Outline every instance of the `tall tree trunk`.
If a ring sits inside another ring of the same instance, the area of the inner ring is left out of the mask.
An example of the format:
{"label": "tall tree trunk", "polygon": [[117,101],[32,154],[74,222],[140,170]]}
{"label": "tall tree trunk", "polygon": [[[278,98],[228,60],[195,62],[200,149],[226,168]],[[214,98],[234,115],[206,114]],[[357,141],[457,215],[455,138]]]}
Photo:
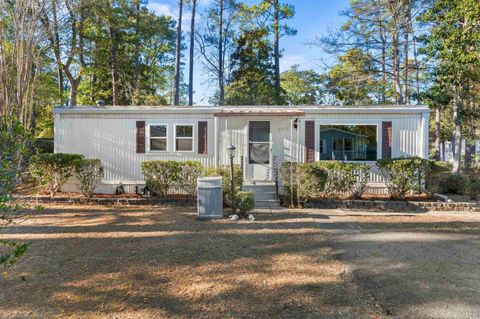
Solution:
{"label": "tall tree trunk", "polygon": [[410,0],[405,0],[404,7],[405,5],[404,12],[405,17],[404,30],[404,54],[403,52],[404,58],[404,89],[403,87],[404,92],[403,94],[405,103],[410,105],[409,92],[409,42],[410,24],[409,20],[410,20]]}
{"label": "tall tree trunk", "polygon": [[446,160],[445,145],[445,141],[442,140],[441,143],[441,160],[444,161]]}
{"label": "tall tree trunk", "polygon": [[224,39],[223,38],[223,0],[219,0],[219,19],[218,23],[219,33],[218,58],[219,64],[218,69],[219,75],[218,73],[219,89],[219,104],[220,106],[224,105],[225,101],[224,82],[224,74],[223,43]]}
{"label": "tall tree trunk", "polygon": [[111,42],[111,69],[112,91],[112,105],[115,106],[119,104],[118,97],[118,63],[117,59],[118,41],[119,41],[118,36],[118,31],[112,26],[110,26],[109,31]]}
{"label": "tall tree trunk", "polygon": [[398,31],[394,30],[392,34],[392,60],[393,74],[393,78],[396,94],[396,104],[404,104],[404,102],[401,82],[400,79],[400,64],[399,36]]}
{"label": "tall tree trunk", "polygon": [[466,141],[465,154],[465,171],[468,172],[470,171],[473,162],[474,156],[475,154],[476,156],[476,145],[475,140],[470,140],[470,139]]}
{"label": "tall tree trunk", "polygon": [[281,85],[280,78],[280,59],[279,36],[280,38],[279,29],[279,19],[280,11],[279,0],[274,0],[274,53],[275,75],[275,100],[276,104],[280,104]]}
{"label": "tall tree trunk", "polygon": [[64,100],[63,96],[64,92],[64,85],[63,87],[64,82],[63,73],[61,67],[62,66],[57,65],[56,71],[57,75],[57,80],[59,95],[59,104],[62,105],[64,104]]}
{"label": "tall tree trunk", "polygon": [[135,0],[135,42],[134,49],[135,63],[133,79],[134,88],[134,92],[138,92],[138,84],[140,72],[140,56],[139,51],[140,51],[139,47],[140,43],[139,35],[140,21],[140,4],[141,0]]}
{"label": "tall tree trunk", "polygon": [[60,52],[59,45],[60,41],[58,29],[57,5],[56,0],[52,2],[53,29],[53,38],[54,42],[53,47],[55,58],[57,62],[57,78],[59,94],[60,95],[59,100],[60,105],[64,105],[64,96],[63,98],[64,90],[64,81],[62,69],[60,63],[58,63],[61,59],[60,56]]}
{"label": "tall tree trunk", "polygon": [[71,106],[76,106],[77,104],[77,97],[78,87],[80,83],[81,79],[80,75],[79,77],[75,79],[71,74],[72,73],[67,73],[67,77],[70,84],[69,100]]}
{"label": "tall tree trunk", "polygon": [[176,46],[176,55],[175,68],[174,91],[174,105],[180,105],[180,70],[181,48],[182,25],[183,5],[183,0],[179,0],[179,12],[177,29]]}
{"label": "tall tree trunk", "polygon": [[189,103],[188,101],[189,106],[193,106],[193,87],[194,65],[194,55],[195,33],[195,20],[196,12],[197,0],[192,0],[192,14],[191,23],[190,44],[190,52],[189,73]]}
{"label": "tall tree trunk", "polygon": [[438,106],[435,110],[435,160],[440,162],[441,158],[440,150],[441,144],[441,122],[440,124],[441,118],[441,112],[439,107]]}
{"label": "tall tree trunk", "polygon": [[399,23],[401,11],[400,1],[390,0],[392,1],[388,1],[388,8],[391,15],[391,21],[389,26],[389,30],[391,33],[391,44],[392,64],[393,84],[395,88],[395,92],[396,104],[404,104],[403,90],[402,89],[400,70],[400,39],[399,41],[400,34],[401,24]]}
{"label": "tall tree trunk", "polygon": [[387,84],[386,86],[387,81],[386,76],[387,76],[386,71],[386,40],[382,32],[382,40],[381,61],[382,77],[381,94],[381,98],[382,104],[386,104],[386,100]]}
{"label": "tall tree trunk", "polygon": [[454,137],[455,144],[453,148],[454,149],[453,160],[453,166],[452,173],[457,175],[460,173],[461,155],[461,141],[462,137],[461,120],[460,116],[462,107],[461,108],[462,102],[459,93],[455,89],[454,96],[454,107],[453,118],[455,126]]}
{"label": "tall tree trunk", "polygon": [[410,25],[410,31],[412,35],[413,56],[415,68],[415,75],[416,93],[417,105],[421,105],[420,88],[420,74],[418,59],[418,53],[417,49],[416,38],[415,29],[413,28],[413,24],[411,16],[410,17],[409,21]]}

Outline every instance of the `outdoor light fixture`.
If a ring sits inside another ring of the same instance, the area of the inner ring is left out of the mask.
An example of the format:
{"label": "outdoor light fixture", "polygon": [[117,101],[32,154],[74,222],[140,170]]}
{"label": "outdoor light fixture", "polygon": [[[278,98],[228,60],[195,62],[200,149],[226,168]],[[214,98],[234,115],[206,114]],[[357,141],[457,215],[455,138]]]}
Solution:
{"label": "outdoor light fixture", "polygon": [[236,213],[235,194],[234,175],[234,167],[235,147],[232,143],[227,149],[229,153],[230,159],[230,170],[231,180],[232,208],[232,212],[234,216]]}
{"label": "outdoor light fixture", "polygon": [[298,129],[298,124],[299,120],[300,119],[296,118],[293,123],[293,125],[294,129]]}
{"label": "outdoor light fixture", "polygon": [[232,144],[229,145],[231,146],[227,147],[227,149],[229,153],[230,158],[234,158],[235,157],[235,153],[236,147]]}

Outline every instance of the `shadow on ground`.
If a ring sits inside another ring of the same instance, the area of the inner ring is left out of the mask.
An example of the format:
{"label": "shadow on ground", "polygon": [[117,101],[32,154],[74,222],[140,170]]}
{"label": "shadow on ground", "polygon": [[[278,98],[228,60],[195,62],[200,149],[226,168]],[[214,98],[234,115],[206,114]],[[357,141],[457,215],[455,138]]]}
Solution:
{"label": "shadow on ground", "polygon": [[[327,215],[287,212],[258,214],[256,223],[225,221],[197,222],[193,208],[159,207],[69,207],[51,206],[27,221],[4,230],[0,238],[7,239],[29,240],[33,243],[27,254],[10,272],[11,277],[0,280],[0,311],[2,318],[44,318],[65,317],[88,318],[307,318],[379,318],[379,312],[369,297],[346,275],[344,267],[333,255],[325,240],[325,232],[318,227],[318,222],[327,219]],[[18,276],[25,276],[25,281],[17,280]]]}
{"label": "shadow on ground", "polygon": [[332,234],[329,240],[339,259],[347,265],[361,287],[370,292],[385,312],[395,318],[480,318],[480,270],[478,266],[480,259],[480,218],[472,213],[444,216],[432,214],[427,216],[354,216],[349,224],[349,232]]}

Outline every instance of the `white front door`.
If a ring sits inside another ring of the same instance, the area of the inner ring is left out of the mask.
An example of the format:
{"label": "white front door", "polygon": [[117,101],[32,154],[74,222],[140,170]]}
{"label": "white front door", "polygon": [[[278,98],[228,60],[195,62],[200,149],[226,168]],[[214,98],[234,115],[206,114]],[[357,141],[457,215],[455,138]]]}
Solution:
{"label": "white front door", "polygon": [[248,148],[247,171],[247,178],[249,179],[261,181],[270,181],[272,176],[271,171],[271,164],[272,160],[271,155],[271,144],[270,121],[250,121],[248,131]]}

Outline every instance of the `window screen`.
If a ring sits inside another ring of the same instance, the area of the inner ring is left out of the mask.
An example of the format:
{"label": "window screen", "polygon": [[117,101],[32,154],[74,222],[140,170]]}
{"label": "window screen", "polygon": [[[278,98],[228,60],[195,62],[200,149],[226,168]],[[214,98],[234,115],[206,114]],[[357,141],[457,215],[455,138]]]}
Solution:
{"label": "window screen", "polygon": [[167,126],[165,125],[150,125],[150,151],[167,151]]}
{"label": "window screen", "polygon": [[178,125],[180,126],[176,126],[175,131],[176,132],[175,139],[175,150],[178,151],[189,151],[187,152],[193,151],[193,126],[191,125]]}

